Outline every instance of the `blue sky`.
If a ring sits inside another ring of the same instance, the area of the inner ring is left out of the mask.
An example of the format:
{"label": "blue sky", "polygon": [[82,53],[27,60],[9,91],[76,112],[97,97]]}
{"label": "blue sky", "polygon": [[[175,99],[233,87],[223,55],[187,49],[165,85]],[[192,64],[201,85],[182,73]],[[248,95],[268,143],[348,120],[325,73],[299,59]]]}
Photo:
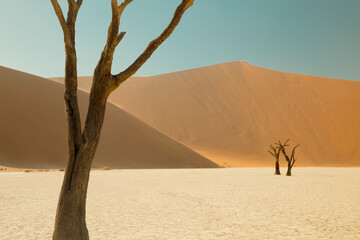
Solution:
{"label": "blue sky", "polygon": [[[154,54],[136,75],[144,76],[159,74],[232,61],[244,60],[251,64],[280,71],[360,81],[360,0],[195,0],[194,5],[187,11],[175,32]],[[0,0],[0,65],[9,67],[45,77],[64,76],[64,49],[62,32],[49,0]],[[149,42],[161,32],[171,19],[174,10],[181,0],[135,0],[124,12],[121,24],[121,31],[127,31],[126,36],[117,49],[112,70],[115,74],[124,69],[142,52]],[[107,29],[110,21],[110,0],[85,0],[78,15],[76,40],[78,55],[78,75],[92,75],[95,66],[105,43]],[[59,0],[60,4],[66,9],[66,0]]]}

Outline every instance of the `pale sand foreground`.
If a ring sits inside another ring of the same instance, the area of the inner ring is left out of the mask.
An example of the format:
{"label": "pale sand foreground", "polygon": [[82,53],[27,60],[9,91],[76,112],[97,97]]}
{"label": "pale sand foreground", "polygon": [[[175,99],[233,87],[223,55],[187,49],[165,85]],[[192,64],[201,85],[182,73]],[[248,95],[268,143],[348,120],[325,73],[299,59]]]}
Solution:
{"label": "pale sand foreground", "polygon": [[[91,239],[168,240],[202,240],[275,239],[360,239],[360,168],[294,168],[292,177],[272,176],[273,168],[244,168],[238,169],[137,170],[97,171],[92,173],[88,197],[87,218]],[[34,173],[0,173],[0,239],[21,239],[33,240],[50,239],[53,226],[56,204],[63,173],[59,172],[38,172]]]}

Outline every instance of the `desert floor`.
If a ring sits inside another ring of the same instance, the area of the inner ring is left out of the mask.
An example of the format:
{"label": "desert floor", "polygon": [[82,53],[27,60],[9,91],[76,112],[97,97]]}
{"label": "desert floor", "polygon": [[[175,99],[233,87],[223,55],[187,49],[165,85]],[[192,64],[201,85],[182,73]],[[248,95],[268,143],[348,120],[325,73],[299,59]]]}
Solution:
{"label": "desert floor", "polygon": [[[273,176],[273,168],[240,168],[236,169],[193,169],[161,170],[117,170],[92,172],[88,194],[87,219],[91,239],[166,240],[210,240],[271,239],[343,239],[360,239],[360,168],[293,168],[293,177]],[[7,172],[0,174],[0,239],[15,239],[38,240],[51,238],[58,194],[64,172]],[[283,175],[286,169],[282,169]]]}

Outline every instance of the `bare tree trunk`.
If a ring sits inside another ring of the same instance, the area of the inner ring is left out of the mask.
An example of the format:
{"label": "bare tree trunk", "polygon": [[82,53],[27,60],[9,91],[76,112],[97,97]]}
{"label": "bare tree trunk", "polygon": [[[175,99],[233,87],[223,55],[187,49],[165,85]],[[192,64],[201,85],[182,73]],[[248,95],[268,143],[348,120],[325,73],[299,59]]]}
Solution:
{"label": "bare tree trunk", "polygon": [[[89,178],[91,167],[97,147],[99,142],[101,129],[104,120],[106,105],[106,101],[108,96],[103,89],[106,86],[99,86],[102,84],[95,84],[97,90],[91,92],[90,97],[89,108],[84,131],[82,138],[82,143],[76,156],[70,156],[75,159],[73,167],[68,165],[65,174],[64,180],[61,191],[58,205],[53,236],[53,240],[85,240],[89,239],[88,231],[86,226],[85,215],[86,198]],[[102,81],[94,79],[94,82],[98,83]]]}
{"label": "bare tree trunk", "polygon": [[280,148],[276,148],[272,145],[270,145],[270,150],[268,151],[271,155],[275,157],[275,171],[274,175],[281,175],[280,170],[279,157],[281,149]]}
{"label": "bare tree trunk", "polygon": [[280,167],[278,159],[275,164],[275,171],[274,175],[281,175],[280,171]]}
{"label": "bare tree trunk", "polygon": [[[78,178],[72,180],[72,182],[65,182],[65,178],[59,198],[54,230],[53,235],[53,240],[63,240],[67,239],[72,240],[88,240],[89,238],[88,231],[86,227],[85,216],[86,192],[87,182],[89,173],[85,169],[80,176],[84,179],[80,183]],[[77,161],[80,160],[85,162],[85,159],[80,159],[78,156]],[[69,190],[70,185],[75,186]]]}
{"label": "bare tree trunk", "polygon": [[185,11],[192,5],[194,0],[183,0],[174,12],[174,15],[169,24],[157,38],[150,42],[142,54],[125,70],[115,75],[111,75],[111,68],[115,49],[125,35],[125,32],[119,32],[120,17],[126,6],[130,4],[133,0],[125,0],[119,5],[117,0],[111,0],[112,18],[108,31],[107,41],[97,66],[94,72],[93,82],[91,91],[87,116],[83,130],[82,132],[77,96],[77,62],[75,44],[75,23],[78,11],[82,4],[83,0],[68,0],[68,13],[66,21],[65,19],[62,10],[57,0],[51,0],[54,9],[64,33],[64,37],[66,57],[65,90],[65,98],[68,128],[68,136],[69,156],[62,187],[59,198],[55,222],[55,227],[53,235],[53,240],[88,240],[89,236],[85,220],[85,214],[86,198],[90,172],[93,160],[100,138],[100,134],[104,119],[107,99],[110,93],[115,90],[118,86],[134,74],[151,56],[156,49],[170,36],[180,21]]}
{"label": "bare tree trunk", "polygon": [[292,168],[291,162],[288,162],[288,167],[287,171],[286,176],[291,176],[291,172]]}

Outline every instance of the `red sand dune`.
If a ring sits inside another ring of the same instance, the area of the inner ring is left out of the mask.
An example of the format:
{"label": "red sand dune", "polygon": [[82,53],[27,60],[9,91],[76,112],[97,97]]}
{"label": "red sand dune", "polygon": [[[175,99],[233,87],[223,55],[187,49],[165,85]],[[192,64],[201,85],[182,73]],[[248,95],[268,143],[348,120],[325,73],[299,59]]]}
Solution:
{"label": "red sand dune", "polygon": [[[0,123],[0,165],[24,168],[45,168],[64,167],[66,160],[66,134],[65,115],[63,98],[64,86],[57,82],[10,69],[0,66],[0,108],[1,112]],[[95,157],[94,166],[99,167],[107,166],[113,168],[177,168],[200,167],[217,167],[214,163],[180,143],[168,137],[109,102],[98,150]],[[80,107],[84,116],[87,106],[88,94],[79,90]]]}
{"label": "red sand dune", "polygon": [[[221,165],[229,166],[273,166],[273,159],[267,152],[268,145],[278,140],[290,139],[292,144],[299,143],[297,166],[360,166],[360,82],[334,79],[279,72],[258,67],[242,62],[233,62],[150,77],[134,77],[126,82],[110,96],[110,101],[123,109],[169,136],[183,143],[210,159]],[[89,77],[85,77],[80,80],[80,88],[88,90],[90,85]]]}

